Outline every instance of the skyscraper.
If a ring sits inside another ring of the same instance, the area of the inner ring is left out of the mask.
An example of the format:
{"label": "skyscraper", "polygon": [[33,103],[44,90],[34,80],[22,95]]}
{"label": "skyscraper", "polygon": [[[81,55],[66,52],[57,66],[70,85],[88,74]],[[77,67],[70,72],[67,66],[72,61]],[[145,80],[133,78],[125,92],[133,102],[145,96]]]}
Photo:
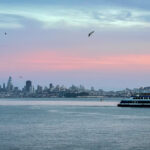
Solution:
{"label": "skyscraper", "polygon": [[50,82],[49,87],[50,90],[51,92],[54,87],[52,83],[51,84]]}
{"label": "skyscraper", "polygon": [[7,91],[12,91],[13,90],[12,77],[10,76],[7,83]]}
{"label": "skyscraper", "polygon": [[31,93],[32,91],[32,83],[29,79],[27,82],[26,80],[26,92]]}
{"label": "skyscraper", "polygon": [[7,89],[6,88],[5,83],[3,83],[3,90]]}

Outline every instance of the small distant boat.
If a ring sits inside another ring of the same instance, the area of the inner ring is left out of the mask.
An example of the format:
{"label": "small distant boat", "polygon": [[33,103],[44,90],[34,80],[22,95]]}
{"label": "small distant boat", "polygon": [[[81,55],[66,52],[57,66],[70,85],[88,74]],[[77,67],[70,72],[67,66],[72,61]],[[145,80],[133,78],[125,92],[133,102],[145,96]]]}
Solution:
{"label": "small distant boat", "polygon": [[119,104],[118,103],[118,107],[150,107],[150,94],[145,93],[140,95],[134,96],[133,96],[130,98],[125,99],[121,100]]}

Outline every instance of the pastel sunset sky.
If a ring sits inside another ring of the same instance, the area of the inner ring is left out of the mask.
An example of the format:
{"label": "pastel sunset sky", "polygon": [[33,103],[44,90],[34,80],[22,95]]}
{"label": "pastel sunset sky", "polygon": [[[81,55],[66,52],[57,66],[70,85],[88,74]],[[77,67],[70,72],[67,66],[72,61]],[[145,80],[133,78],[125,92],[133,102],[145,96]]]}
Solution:
{"label": "pastel sunset sky", "polygon": [[[34,85],[47,85],[51,83],[69,86],[73,84],[77,85],[81,84],[88,88],[93,86],[97,89],[114,90],[144,86],[150,86],[150,0],[0,0],[0,85],[7,80],[10,74],[13,78],[13,83],[16,85],[23,86],[28,79],[32,80]],[[96,32],[89,38],[88,33],[93,30]],[[23,80],[18,77],[23,75]],[[7,35],[3,34],[7,31]]]}

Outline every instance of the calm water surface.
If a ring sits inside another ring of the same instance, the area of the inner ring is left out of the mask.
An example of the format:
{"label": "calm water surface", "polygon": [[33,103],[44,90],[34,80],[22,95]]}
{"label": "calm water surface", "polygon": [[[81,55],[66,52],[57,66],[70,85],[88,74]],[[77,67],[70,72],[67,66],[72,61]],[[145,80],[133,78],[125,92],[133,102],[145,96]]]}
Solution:
{"label": "calm water surface", "polygon": [[[5,106],[0,105],[0,150],[114,150],[149,150],[150,146],[150,108],[121,108],[114,106],[103,107],[83,106],[61,106],[57,105],[51,106],[36,105],[18,106],[5,105]],[[90,99],[71,99],[67,99],[67,101],[80,101],[78,100],[86,101],[90,101]],[[9,101],[17,100],[19,101],[23,99],[1,99],[0,102],[5,100]],[[105,99],[105,101],[113,102],[119,99]],[[54,100],[58,101],[61,99],[49,99],[54,101]],[[100,99],[91,99],[92,101],[97,101]],[[28,101],[33,100],[34,99],[28,99]]]}

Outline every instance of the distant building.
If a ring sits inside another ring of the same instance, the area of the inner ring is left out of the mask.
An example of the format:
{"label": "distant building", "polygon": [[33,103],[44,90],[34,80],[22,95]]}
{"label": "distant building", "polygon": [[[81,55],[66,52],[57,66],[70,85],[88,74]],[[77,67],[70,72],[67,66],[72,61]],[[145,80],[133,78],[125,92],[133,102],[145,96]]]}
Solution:
{"label": "distant building", "polygon": [[54,87],[52,83],[50,83],[49,86],[50,90],[51,89]]}
{"label": "distant building", "polygon": [[53,84],[51,82],[49,85],[49,89],[51,92],[54,88]]}
{"label": "distant building", "polygon": [[10,76],[7,83],[7,90],[8,92],[13,90],[12,77]]}
{"label": "distant building", "polygon": [[38,85],[37,88],[36,93],[38,94],[42,94],[43,93],[43,89],[42,86]]}
{"label": "distant building", "polygon": [[6,88],[5,83],[3,83],[3,90],[7,89]]}
{"label": "distant building", "polygon": [[26,84],[25,88],[27,93],[32,93],[32,83],[29,79],[27,82],[26,80]]}
{"label": "distant building", "polygon": [[91,90],[91,91],[95,91],[94,87],[92,85]]}

